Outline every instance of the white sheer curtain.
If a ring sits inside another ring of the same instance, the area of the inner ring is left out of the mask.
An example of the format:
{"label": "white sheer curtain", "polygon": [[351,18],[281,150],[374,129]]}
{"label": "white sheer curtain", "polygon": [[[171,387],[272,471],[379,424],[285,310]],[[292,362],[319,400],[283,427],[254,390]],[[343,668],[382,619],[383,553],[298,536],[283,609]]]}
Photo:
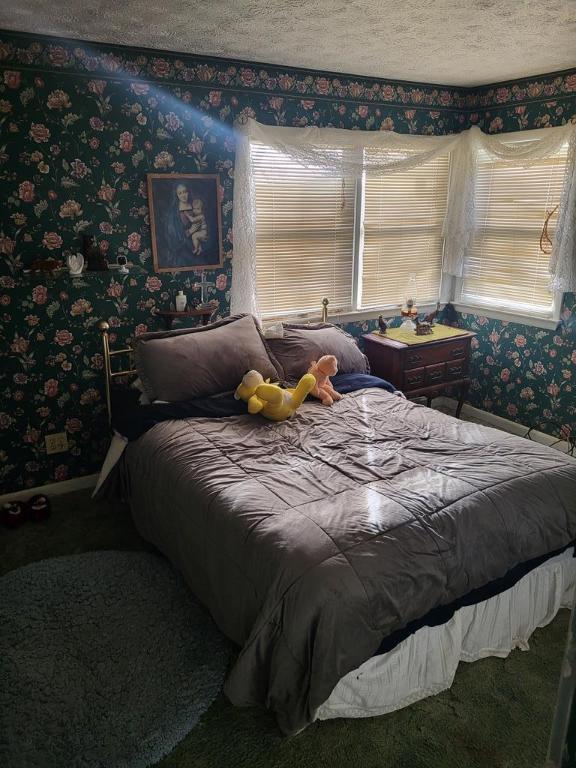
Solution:
{"label": "white sheer curtain", "polygon": [[283,153],[304,167],[322,169],[329,173],[362,178],[364,174],[377,176],[418,167],[446,153],[451,153],[451,173],[446,216],[443,232],[445,242],[443,268],[446,273],[462,277],[466,256],[474,236],[474,184],[476,163],[480,148],[498,159],[527,165],[555,153],[567,141],[572,142],[551,263],[552,285],[558,291],[576,290],[576,125],[568,124],[562,127],[546,129],[533,139],[532,132],[525,143],[506,144],[497,137],[485,135],[476,127],[458,134],[443,136],[404,135],[391,132],[371,132],[317,127],[297,128],[265,126],[249,118],[244,124],[236,126],[237,138],[234,191],[233,226],[234,253],[231,292],[231,313],[248,312],[259,315],[256,287],[256,210],[250,145],[260,142]]}
{"label": "white sheer curtain", "polygon": [[551,289],[558,291],[572,291],[576,289],[576,124],[569,123],[563,126],[515,134],[514,141],[507,142],[505,137],[484,134],[477,126],[459,134],[464,139],[454,150],[451,157],[451,193],[443,232],[445,240],[443,271],[462,278],[467,254],[475,234],[475,207],[474,194],[477,164],[481,152],[492,159],[526,167],[556,154],[566,142],[570,147],[553,249],[550,261]]}
{"label": "white sheer curtain", "polygon": [[368,132],[318,127],[298,128],[265,126],[249,118],[244,125],[236,125],[237,139],[234,186],[233,233],[234,252],[231,291],[231,313],[249,312],[259,317],[256,277],[256,218],[254,180],[251,155],[251,144],[261,143],[286,155],[304,167],[325,170],[326,174],[360,178],[364,175],[381,175],[422,165],[455,148],[461,141],[461,134],[442,136],[419,136],[398,134],[391,132]]}
{"label": "white sheer curtain", "polygon": [[576,130],[572,130],[571,134],[567,132],[569,139],[568,156],[566,174],[559,210],[556,230],[550,262],[551,286],[552,290],[564,292],[576,291]]}

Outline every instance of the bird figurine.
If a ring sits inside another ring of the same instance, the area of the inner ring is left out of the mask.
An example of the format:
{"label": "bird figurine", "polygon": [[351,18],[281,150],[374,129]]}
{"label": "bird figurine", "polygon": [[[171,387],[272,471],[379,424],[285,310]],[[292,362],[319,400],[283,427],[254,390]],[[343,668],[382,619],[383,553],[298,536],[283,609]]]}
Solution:
{"label": "bird figurine", "polygon": [[425,315],[424,321],[430,324],[431,326],[435,324],[435,322],[440,310],[440,302],[437,302],[437,304],[435,310],[426,316]]}
{"label": "bird figurine", "polygon": [[378,316],[378,321],[379,331],[381,335],[386,335],[388,326],[382,315]]}
{"label": "bird figurine", "polygon": [[451,326],[456,326],[458,319],[458,313],[452,303],[448,302],[445,306],[443,310],[443,324]]}
{"label": "bird figurine", "polygon": [[417,336],[428,335],[433,333],[432,327],[430,323],[426,321],[421,321],[416,317],[416,327],[415,331]]}

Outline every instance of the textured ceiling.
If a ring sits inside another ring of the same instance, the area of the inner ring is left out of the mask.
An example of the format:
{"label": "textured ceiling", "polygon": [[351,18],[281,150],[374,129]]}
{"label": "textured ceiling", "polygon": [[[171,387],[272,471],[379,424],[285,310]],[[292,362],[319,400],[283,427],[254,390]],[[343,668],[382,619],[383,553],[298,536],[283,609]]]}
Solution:
{"label": "textured ceiling", "polygon": [[123,44],[378,77],[465,86],[478,85],[576,67],[576,0],[203,0],[91,0],[6,0],[0,9],[0,28],[73,37],[100,42]]}

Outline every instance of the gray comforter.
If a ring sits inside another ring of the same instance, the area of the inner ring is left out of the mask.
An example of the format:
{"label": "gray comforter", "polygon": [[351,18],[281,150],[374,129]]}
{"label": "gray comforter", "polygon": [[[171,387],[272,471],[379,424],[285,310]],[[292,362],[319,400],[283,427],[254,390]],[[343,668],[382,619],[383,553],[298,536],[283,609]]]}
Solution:
{"label": "gray comforter", "polygon": [[224,633],[243,648],[227,680],[225,692],[235,705],[263,705],[273,710],[284,733],[294,733],[309,724],[340,678],[370,658],[386,635],[506,573],[512,566],[563,547],[576,537],[576,460],[524,439],[449,417],[374,388],[348,395],[331,409],[307,402],[292,420],[279,424],[248,416],[172,421],[159,424],[127,448],[123,469],[137,526],[141,532],[175,563]]}

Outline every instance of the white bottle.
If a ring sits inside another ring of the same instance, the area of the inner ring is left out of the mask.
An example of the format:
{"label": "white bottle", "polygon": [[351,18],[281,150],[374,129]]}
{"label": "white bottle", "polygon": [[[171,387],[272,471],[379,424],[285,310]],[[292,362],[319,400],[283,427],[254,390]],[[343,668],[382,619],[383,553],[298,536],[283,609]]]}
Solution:
{"label": "white bottle", "polygon": [[175,306],[177,312],[181,312],[185,311],[187,303],[187,298],[181,289],[177,294],[175,300]]}

